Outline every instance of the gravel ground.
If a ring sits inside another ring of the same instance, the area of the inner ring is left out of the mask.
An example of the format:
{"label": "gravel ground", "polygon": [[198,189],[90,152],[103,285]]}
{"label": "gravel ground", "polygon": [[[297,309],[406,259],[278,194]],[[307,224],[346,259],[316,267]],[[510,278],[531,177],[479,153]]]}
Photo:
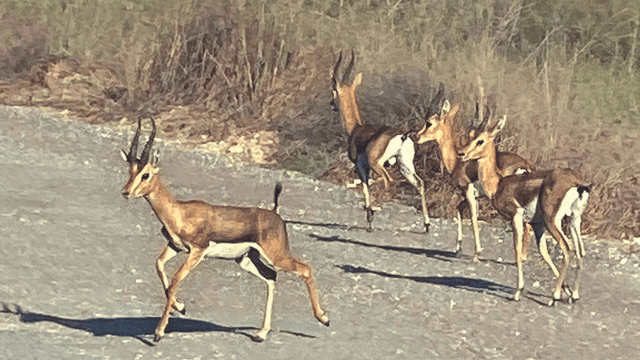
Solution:
{"label": "gravel ground", "polygon": [[[468,255],[457,259],[453,253],[456,225],[449,219],[435,219],[430,234],[422,234],[421,215],[413,208],[388,202],[376,216],[374,233],[365,232],[361,198],[353,190],[317,181],[295,173],[235,165],[224,158],[166,145],[159,140],[163,180],[180,199],[200,198],[218,204],[271,207],[273,187],[278,180],[284,184],[280,213],[287,222],[293,252],[314,266],[322,304],[332,321],[326,329],[313,318],[303,282],[292,274],[280,273],[276,293],[272,331],[265,343],[253,343],[249,337],[260,327],[266,290],[262,281],[241,270],[233,261],[205,260],[183,281],[177,297],[187,304],[187,315],[170,319],[166,337],[156,345],[150,341],[165,302],[153,264],[164,245],[159,223],[143,199],[124,200],[119,192],[127,177],[127,164],[120,159],[119,148],[128,148],[132,134],[112,127],[96,126],[62,119],[36,109],[0,106],[0,224],[3,245],[0,249],[0,357],[10,359],[214,359],[302,359],[471,358],[476,359],[633,358],[640,348],[640,314],[639,259],[622,245],[587,238],[587,255],[580,302],[547,308],[553,277],[534,248],[524,269],[527,289],[521,302],[511,302],[516,276],[509,229],[483,224],[481,234],[485,251],[480,262],[474,263]],[[465,254],[472,254],[472,233],[465,223]],[[181,255],[167,265],[172,272],[186,256]]]}

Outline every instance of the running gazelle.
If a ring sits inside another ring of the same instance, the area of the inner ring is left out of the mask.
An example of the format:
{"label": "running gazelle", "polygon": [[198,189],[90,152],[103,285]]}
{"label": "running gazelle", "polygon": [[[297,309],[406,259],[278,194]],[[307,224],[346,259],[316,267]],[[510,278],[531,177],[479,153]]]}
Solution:
{"label": "running gazelle", "polygon": [[[519,300],[524,287],[522,259],[521,253],[526,246],[529,225],[533,228],[540,251],[544,258],[556,275],[550,306],[561,300],[562,287],[570,294],[569,301],[579,300],[579,287],[581,279],[582,260],[585,255],[585,249],[581,234],[581,217],[587,204],[591,186],[585,184],[578,173],[570,169],[561,168],[500,178],[497,163],[497,157],[494,139],[506,124],[506,115],[494,125],[481,132],[465,147],[458,151],[462,161],[467,161],[477,159],[478,163],[480,182],[485,193],[492,201],[493,206],[506,220],[510,221],[513,229],[515,257],[518,271],[518,280],[514,300]],[[570,218],[569,226],[575,247],[577,263],[577,275],[573,289],[568,289],[564,281],[570,261],[570,247],[568,238],[562,229],[562,221],[565,216]],[[560,245],[563,255],[563,262],[559,273],[548,254],[544,237],[545,228]]]}
{"label": "running gazelle", "polygon": [[[201,200],[184,201],[176,199],[160,180],[157,154],[150,162],[149,156],[156,132],[155,120],[151,118],[153,128],[139,160],[136,156],[140,131],[140,119],[128,153],[122,150],[123,159],[129,163],[129,177],[122,190],[122,194],[125,198],[144,197],[149,203],[162,226],[161,232],[169,242],[157,259],[156,268],[166,296],[166,304],[161,318],[155,330],[154,341],[160,341],[164,335],[172,308],[185,314],[185,305],[176,299],[177,285],[206,257],[210,257],[235,260],[241,268],[264,280],[267,286],[267,297],[263,323],[253,340],[264,341],[270,329],[276,277],[276,270],[280,269],[294,273],[302,277],[307,287],[313,312],[318,321],[327,326],[330,321],[320,306],[318,294],[311,266],[293,257],[290,250],[286,226],[277,212],[278,199],[283,187],[277,183],[274,197],[275,207],[271,210],[253,207],[217,206]],[[184,249],[189,254],[184,264],[175,272],[169,283],[165,270],[164,264]]]}
{"label": "running gazelle", "polygon": [[348,157],[355,165],[355,169],[359,179],[362,183],[365,200],[365,209],[368,226],[367,230],[371,232],[374,212],[371,206],[369,188],[370,170],[374,171],[382,180],[386,190],[393,179],[384,167],[387,162],[392,165],[399,161],[402,175],[420,192],[425,231],[429,232],[430,220],[426,204],[423,180],[416,173],[414,164],[415,146],[413,139],[408,135],[411,131],[385,126],[375,126],[364,124],[361,119],[356,101],[356,89],[362,80],[362,73],[358,73],[351,84],[347,83],[350,73],[354,65],[355,55],[352,49],[351,54],[351,60],[344,71],[342,76],[338,75],[342,59],[341,51],[332,73],[333,99],[330,103],[335,111],[339,111],[341,121],[349,136],[348,141]]}

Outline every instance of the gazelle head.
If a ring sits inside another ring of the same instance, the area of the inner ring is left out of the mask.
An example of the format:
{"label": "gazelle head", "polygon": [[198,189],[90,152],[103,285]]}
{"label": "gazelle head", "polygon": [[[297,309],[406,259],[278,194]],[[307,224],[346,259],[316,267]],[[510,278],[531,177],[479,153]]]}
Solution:
{"label": "gazelle head", "polygon": [[344,71],[342,76],[339,75],[339,69],[342,59],[342,51],[341,51],[337,62],[332,71],[332,94],[333,98],[330,104],[334,111],[340,111],[340,115],[343,126],[350,132],[357,125],[362,125],[357,106],[355,93],[357,86],[362,82],[362,73],[358,73],[351,84],[346,83],[353,68],[355,57],[353,49],[351,52],[351,60]]}
{"label": "gazelle head", "polygon": [[159,171],[159,167],[157,167],[158,157],[158,152],[155,153],[152,162],[148,160],[155,136],[156,132],[156,125],[154,119],[150,118],[152,125],[152,131],[140,157],[136,157],[138,142],[141,130],[141,117],[138,120],[138,127],[132,141],[130,149],[128,154],[124,149],[120,151],[123,159],[129,163],[129,177],[122,190],[122,194],[125,198],[145,196],[149,194],[153,188],[153,184],[155,183],[156,175]]}
{"label": "gazelle head", "polygon": [[492,126],[488,126],[488,121],[487,123],[477,136],[476,136],[464,147],[460,149],[458,154],[462,161],[466,161],[485,158],[490,155],[492,151],[495,152],[495,145],[494,140],[497,135],[504,127],[506,123],[506,115],[504,115],[497,123]]}
{"label": "gazelle head", "polygon": [[458,110],[458,105],[454,105],[452,109],[449,101],[445,99],[445,87],[443,83],[440,83],[438,91],[433,97],[427,111],[425,118],[425,124],[417,134],[417,143],[420,144],[433,140],[441,140],[444,136],[448,136],[452,128],[454,119]]}
{"label": "gazelle head", "polygon": [[447,99],[444,103],[441,113],[432,114],[425,120],[425,124],[421,130],[417,134],[418,139],[416,143],[421,144],[433,140],[438,140],[443,138],[447,134],[451,133],[455,117],[459,109],[459,105],[455,103],[452,107]]}

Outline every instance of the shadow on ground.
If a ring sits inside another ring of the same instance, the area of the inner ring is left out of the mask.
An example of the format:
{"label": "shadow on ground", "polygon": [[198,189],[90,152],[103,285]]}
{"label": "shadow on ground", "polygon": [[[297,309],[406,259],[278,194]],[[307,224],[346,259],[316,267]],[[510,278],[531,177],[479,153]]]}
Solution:
{"label": "shadow on ground", "polygon": [[351,239],[344,239],[337,236],[326,237],[311,233],[309,236],[315,238],[320,241],[329,242],[337,242],[362,246],[366,247],[382,249],[382,250],[406,252],[417,255],[424,255],[428,257],[448,262],[452,262],[449,258],[458,258],[455,252],[443,250],[430,249],[384,245],[377,245]]}
{"label": "shadow on ground", "polygon": [[450,277],[444,276],[440,277],[436,276],[411,276],[387,273],[382,271],[372,270],[360,266],[356,267],[349,265],[335,265],[346,273],[367,273],[390,278],[410,280],[417,282],[443,286],[470,291],[488,294],[509,300],[511,299],[511,295],[515,292],[514,288],[495,283],[487,280],[462,277],[456,276]]}
{"label": "shadow on ground", "polygon": [[[2,309],[0,313],[17,315],[22,323],[50,322],[73,329],[82,330],[97,336],[110,335],[124,337],[133,337],[150,346],[155,345],[147,340],[143,336],[152,336],[160,317],[133,317],[74,319],[25,311],[18,305],[13,305],[13,309],[8,305],[2,302]],[[226,327],[209,322],[190,319],[171,317],[165,333],[219,332],[233,333],[243,335],[256,342],[256,337],[246,331],[258,329],[254,327]],[[281,332],[301,337],[316,338],[313,336],[291,331],[281,330]]]}
{"label": "shadow on ground", "polygon": [[305,225],[317,227],[324,227],[332,229],[353,230],[357,229],[358,230],[362,230],[366,231],[367,228],[360,226],[353,226],[336,223],[331,223],[313,222],[293,220],[284,220],[286,224],[290,224]]}

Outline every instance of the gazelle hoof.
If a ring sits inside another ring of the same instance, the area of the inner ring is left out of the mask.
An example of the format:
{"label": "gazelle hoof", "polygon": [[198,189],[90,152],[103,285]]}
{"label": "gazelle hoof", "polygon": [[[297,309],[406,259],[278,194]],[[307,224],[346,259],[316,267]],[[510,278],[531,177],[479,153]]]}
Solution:
{"label": "gazelle hoof", "polygon": [[161,335],[157,333],[155,333],[154,336],[153,341],[155,342],[159,342],[164,336],[165,335]]}
{"label": "gazelle hoof", "polygon": [[258,335],[253,335],[255,336],[251,336],[251,340],[257,343],[261,343],[265,341],[265,338],[263,338]]}
{"label": "gazelle hoof", "polygon": [[430,225],[429,223],[424,223],[425,231],[425,233],[429,233]]}
{"label": "gazelle hoof", "polygon": [[317,318],[319,322],[325,326],[329,327],[330,326],[330,322],[329,318],[325,315],[321,315],[323,316]]}
{"label": "gazelle hoof", "polygon": [[456,248],[455,255],[457,258],[461,258],[463,256],[463,252],[461,248],[458,248],[457,250]]}
{"label": "gazelle hoof", "polygon": [[270,330],[259,330],[256,335],[252,337],[252,340],[255,342],[264,342],[269,331]]}
{"label": "gazelle hoof", "polygon": [[518,289],[514,295],[514,296],[513,300],[516,301],[520,301],[520,300],[522,289]]}
{"label": "gazelle hoof", "polygon": [[[186,315],[186,306],[183,306],[182,309],[177,308],[179,307],[174,307],[173,310],[174,310],[183,316]],[[176,315],[175,312],[172,311],[171,314],[171,316],[175,316]]]}
{"label": "gazelle hoof", "polygon": [[552,299],[548,304],[549,307],[553,307],[557,306],[557,302],[562,300],[560,299]]}

